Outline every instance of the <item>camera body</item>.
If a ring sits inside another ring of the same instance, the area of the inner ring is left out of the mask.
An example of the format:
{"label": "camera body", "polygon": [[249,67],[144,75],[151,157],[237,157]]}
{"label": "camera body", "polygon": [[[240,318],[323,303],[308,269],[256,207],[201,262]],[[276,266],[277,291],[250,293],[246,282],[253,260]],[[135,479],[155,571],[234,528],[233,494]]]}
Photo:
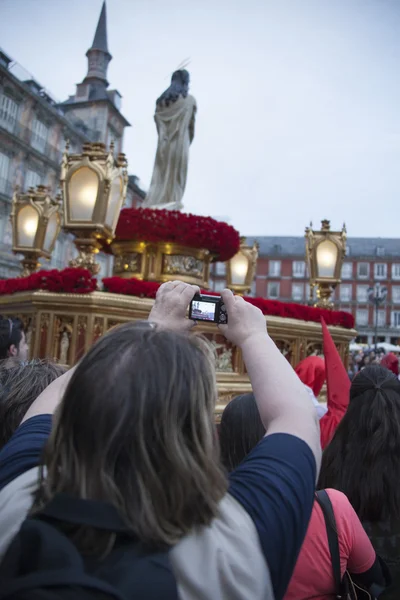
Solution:
{"label": "camera body", "polygon": [[189,319],[197,321],[212,322],[219,324],[227,324],[228,320],[226,309],[221,297],[201,294],[196,294],[190,304],[189,309]]}

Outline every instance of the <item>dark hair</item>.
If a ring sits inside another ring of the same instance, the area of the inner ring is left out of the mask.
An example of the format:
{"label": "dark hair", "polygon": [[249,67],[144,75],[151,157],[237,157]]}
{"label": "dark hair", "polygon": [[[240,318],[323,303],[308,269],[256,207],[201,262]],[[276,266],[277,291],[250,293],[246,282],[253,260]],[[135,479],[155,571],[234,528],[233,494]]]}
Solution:
{"label": "dark hair", "polygon": [[8,358],[8,351],[13,344],[17,349],[22,339],[23,331],[24,331],[22,321],[17,318],[8,318],[0,317],[0,359]]}
{"label": "dark hair", "polygon": [[234,470],[265,435],[265,429],[260,418],[258,408],[253,394],[249,393],[238,396],[231,400],[225,408],[222,415],[219,431],[221,454],[221,458],[225,468],[229,471]]}
{"label": "dark hair", "polygon": [[399,484],[400,474],[400,382],[394,374],[379,365],[372,365],[365,368],[354,377],[351,385],[349,407],[332,440],[323,453],[321,471],[319,481],[319,488],[334,488],[346,494],[361,521],[373,522],[400,517],[400,488]]}
{"label": "dark hair", "polygon": [[[208,525],[218,513],[219,503],[227,490],[227,480],[220,463],[219,447],[214,422],[214,413],[217,394],[214,358],[209,342],[197,336],[190,336],[159,329],[146,322],[136,322],[117,327],[98,340],[79,364],[71,378],[56,414],[54,427],[45,450],[46,477],[42,469],[40,490],[34,506],[34,511],[59,493],[67,493],[77,497],[108,502],[116,508],[135,537],[147,547],[157,548],[171,546],[197,526]],[[81,527],[73,536],[81,552],[102,555],[111,550],[115,539],[110,533]]]}
{"label": "dark hair", "polygon": [[177,101],[181,97],[186,98],[188,94],[190,76],[188,70],[178,70],[173,73],[171,80],[171,84],[169,88],[156,100],[156,105],[164,105],[168,107],[171,104]]}
{"label": "dark hair", "polygon": [[66,368],[53,362],[44,360],[39,360],[35,359],[28,362],[22,362],[9,369],[6,364],[0,365],[0,448],[5,445],[20,424],[27,411],[34,401],[49,384],[65,372]]}

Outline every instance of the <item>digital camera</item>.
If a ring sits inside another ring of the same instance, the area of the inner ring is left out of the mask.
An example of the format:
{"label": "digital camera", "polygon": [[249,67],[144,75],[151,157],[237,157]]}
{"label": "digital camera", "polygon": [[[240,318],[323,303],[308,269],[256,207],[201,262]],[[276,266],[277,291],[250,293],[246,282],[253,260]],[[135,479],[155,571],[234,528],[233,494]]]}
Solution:
{"label": "digital camera", "polygon": [[189,306],[189,319],[197,321],[213,322],[219,324],[227,324],[228,320],[228,317],[225,306],[220,296],[216,296],[196,294]]}

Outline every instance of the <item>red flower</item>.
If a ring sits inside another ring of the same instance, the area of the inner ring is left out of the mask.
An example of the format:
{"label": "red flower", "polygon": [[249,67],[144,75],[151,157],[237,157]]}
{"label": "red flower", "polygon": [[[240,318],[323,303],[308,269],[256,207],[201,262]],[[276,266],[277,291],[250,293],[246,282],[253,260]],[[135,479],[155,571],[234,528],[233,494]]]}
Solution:
{"label": "red flower", "polygon": [[[138,240],[152,243],[161,242],[174,242],[184,246],[208,249],[212,255],[216,255],[216,260],[227,261],[239,251],[240,241],[239,233],[231,226],[223,222],[219,222],[212,218],[166,210],[135,208],[126,208],[121,211],[116,230],[116,241]],[[105,245],[104,250],[109,252],[109,247]]]}
{"label": "red flower", "polygon": [[[245,300],[258,307],[265,315],[276,316],[320,323],[320,317],[323,316],[327,325],[339,326],[349,329],[354,328],[354,319],[352,314],[346,312],[323,309],[292,303],[287,303],[259,298],[245,297]],[[113,277],[103,279],[104,286],[109,292],[142,297],[155,298],[158,289],[161,284],[154,282],[147,282],[132,278],[128,279],[117,277]],[[203,293],[211,295],[220,295],[213,292],[203,290]]]}
{"label": "red flower", "polygon": [[61,271],[55,270],[44,270],[34,273],[27,277],[9,279],[0,281],[0,295],[10,294],[18,292],[30,291],[42,289],[52,292],[77,293],[89,293],[95,290],[97,283],[88,270],[76,268],[67,268]]}

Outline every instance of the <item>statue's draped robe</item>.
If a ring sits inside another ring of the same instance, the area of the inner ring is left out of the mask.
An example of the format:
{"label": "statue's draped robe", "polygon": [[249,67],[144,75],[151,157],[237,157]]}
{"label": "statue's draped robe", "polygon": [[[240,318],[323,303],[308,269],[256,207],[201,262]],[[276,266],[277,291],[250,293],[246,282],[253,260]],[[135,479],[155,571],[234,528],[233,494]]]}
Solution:
{"label": "statue's draped robe", "polygon": [[194,124],[196,109],[196,103],[195,98],[189,95],[185,98],[181,97],[175,102],[167,106],[157,106],[155,118],[159,138],[151,184],[145,200],[144,207],[162,207],[162,205],[172,205],[167,207],[178,209],[182,207],[182,198],[186,187],[189,153],[189,148],[194,136]]}

